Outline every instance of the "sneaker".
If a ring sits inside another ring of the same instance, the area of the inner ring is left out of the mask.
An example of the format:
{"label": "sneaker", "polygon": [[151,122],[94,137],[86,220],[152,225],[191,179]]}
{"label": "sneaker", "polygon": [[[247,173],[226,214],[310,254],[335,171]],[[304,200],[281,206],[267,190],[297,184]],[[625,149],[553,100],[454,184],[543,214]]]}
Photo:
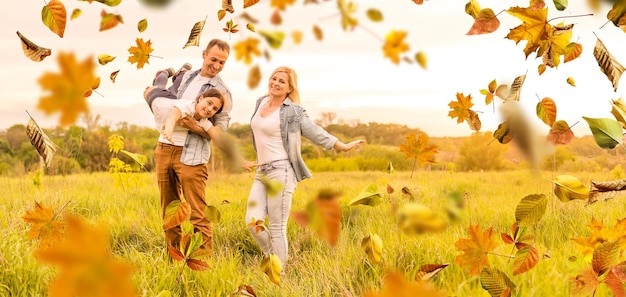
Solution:
{"label": "sneaker", "polygon": [[177,72],[172,75],[172,81],[175,81],[176,79],[179,75],[183,75],[186,72],[192,69],[192,65],[189,63],[185,63]]}
{"label": "sneaker", "polygon": [[157,71],[153,80],[153,85],[155,85],[156,80],[161,73],[165,73],[166,74],[168,78],[173,76],[175,72],[175,71],[172,67],[165,69]]}

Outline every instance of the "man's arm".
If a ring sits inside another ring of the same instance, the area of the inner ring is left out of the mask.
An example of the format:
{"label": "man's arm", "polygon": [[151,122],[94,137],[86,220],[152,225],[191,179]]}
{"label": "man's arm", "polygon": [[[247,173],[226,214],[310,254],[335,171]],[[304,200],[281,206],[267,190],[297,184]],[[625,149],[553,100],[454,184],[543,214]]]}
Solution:
{"label": "man's arm", "polygon": [[180,126],[188,129],[194,133],[199,135],[211,141],[211,137],[208,132],[203,129],[195,120],[190,117],[186,117],[179,120],[178,121],[178,125]]}

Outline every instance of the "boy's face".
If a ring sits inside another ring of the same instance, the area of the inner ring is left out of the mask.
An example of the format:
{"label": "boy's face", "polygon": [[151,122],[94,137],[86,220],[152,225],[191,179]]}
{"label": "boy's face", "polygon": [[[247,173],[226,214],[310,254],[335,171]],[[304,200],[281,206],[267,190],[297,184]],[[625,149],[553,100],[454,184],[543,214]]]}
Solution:
{"label": "boy's face", "polygon": [[203,97],[205,98],[200,98],[198,102],[195,107],[195,114],[201,118],[210,118],[214,116],[222,106],[221,101],[216,97]]}

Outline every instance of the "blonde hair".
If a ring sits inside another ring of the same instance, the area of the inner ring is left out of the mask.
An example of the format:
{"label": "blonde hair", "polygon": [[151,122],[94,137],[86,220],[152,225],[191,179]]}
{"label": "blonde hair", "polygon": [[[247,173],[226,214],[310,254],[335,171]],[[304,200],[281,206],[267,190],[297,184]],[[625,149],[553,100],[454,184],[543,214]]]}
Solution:
{"label": "blonde hair", "polygon": [[297,76],[296,72],[292,69],[288,67],[284,66],[280,66],[273,71],[270,77],[270,78],[274,76],[277,72],[282,72],[287,74],[289,79],[288,82],[289,87],[291,88],[291,92],[287,93],[287,96],[293,103],[300,104],[300,100],[297,82]]}

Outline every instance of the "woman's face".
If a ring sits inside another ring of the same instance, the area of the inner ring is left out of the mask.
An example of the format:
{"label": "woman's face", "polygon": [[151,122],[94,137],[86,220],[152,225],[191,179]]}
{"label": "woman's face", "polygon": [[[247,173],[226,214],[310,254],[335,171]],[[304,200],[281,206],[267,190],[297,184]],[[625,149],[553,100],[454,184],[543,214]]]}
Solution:
{"label": "woman's face", "polygon": [[221,101],[216,97],[204,97],[199,100],[195,107],[195,114],[201,118],[210,118],[214,116],[222,106]]}
{"label": "woman's face", "polygon": [[277,72],[270,78],[268,87],[269,89],[268,93],[274,97],[281,97],[286,98],[287,94],[291,92],[291,88],[289,85],[289,76],[284,72]]}

